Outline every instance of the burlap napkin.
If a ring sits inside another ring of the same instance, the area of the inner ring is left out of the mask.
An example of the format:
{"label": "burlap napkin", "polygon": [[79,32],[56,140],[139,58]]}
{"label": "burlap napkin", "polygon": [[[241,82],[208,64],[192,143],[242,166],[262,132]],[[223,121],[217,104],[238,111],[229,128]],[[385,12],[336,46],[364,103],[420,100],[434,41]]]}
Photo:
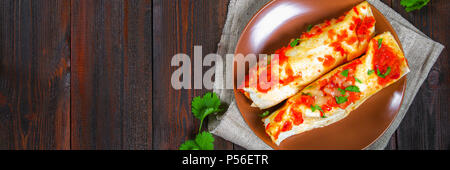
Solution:
{"label": "burlap napkin", "polygon": [[[391,137],[400,124],[419,89],[424,81],[427,77],[430,70],[439,56],[444,46],[432,40],[416,28],[392,9],[378,0],[368,0],[368,2],[375,6],[391,23],[398,35],[404,50],[406,58],[408,59],[411,71],[408,75],[407,87],[403,103],[397,116],[386,132],[375,142],[366,149],[380,150],[385,148]],[[208,128],[212,133],[247,149],[255,150],[272,149],[255,135],[244,121],[234,101],[233,91],[223,88],[227,76],[231,76],[230,72],[223,75],[215,75],[215,85],[214,90],[224,102],[229,104],[228,110],[223,114],[219,116],[210,116]],[[218,50],[219,55],[225,57],[225,54],[232,54],[234,50],[241,32],[254,14],[265,4],[270,0],[231,0],[229,5],[227,18],[219,45]],[[218,64],[215,69],[222,69],[226,66]]]}

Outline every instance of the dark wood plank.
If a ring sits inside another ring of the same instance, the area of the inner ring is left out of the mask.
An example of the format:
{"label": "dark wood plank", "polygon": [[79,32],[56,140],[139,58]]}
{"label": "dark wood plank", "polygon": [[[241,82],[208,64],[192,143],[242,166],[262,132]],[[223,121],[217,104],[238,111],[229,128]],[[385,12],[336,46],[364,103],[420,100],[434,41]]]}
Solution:
{"label": "dark wood plank", "polygon": [[[153,15],[154,21],[153,27],[154,37],[154,54],[153,63],[159,63],[154,65],[153,104],[153,128],[154,132],[153,139],[153,149],[177,149],[181,143],[189,139],[193,139],[198,130],[199,122],[192,116],[190,104],[193,97],[203,95],[207,90],[174,90],[171,85],[171,73],[179,67],[170,67],[172,56],[178,53],[184,53],[190,56],[193,64],[193,51],[195,45],[202,45],[203,57],[210,53],[216,53],[217,47],[225,21],[228,2],[227,0],[215,0],[217,1],[203,0],[190,1],[184,0],[154,0],[153,5],[154,11]],[[216,136],[215,149],[232,149],[234,145]],[[204,72],[209,68],[205,67]]]}
{"label": "dark wood plank", "polygon": [[[450,145],[450,138],[449,134],[450,128],[448,125],[450,118],[448,114],[449,107],[448,106],[450,89],[449,84],[450,79],[448,59],[448,50],[445,48],[443,52],[432,69],[427,79],[422,86],[404,119],[397,131],[397,141],[398,149],[449,149]],[[392,7],[428,36],[448,47],[449,41],[448,28],[450,27],[448,19],[450,18],[448,10],[449,6],[449,1],[445,0],[432,0],[429,5],[418,11],[407,13],[400,5],[400,1],[392,1]]]}
{"label": "dark wood plank", "polygon": [[132,0],[128,1],[114,0],[73,0],[71,4],[72,8],[72,63],[71,76],[72,94],[71,111],[72,149],[151,149],[152,143],[152,51],[152,33],[151,28],[152,16],[150,0]]}
{"label": "dark wood plank", "polygon": [[68,0],[43,0],[39,1],[25,0],[1,0],[0,5],[0,149],[70,149],[70,111],[70,37],[70,8]]}

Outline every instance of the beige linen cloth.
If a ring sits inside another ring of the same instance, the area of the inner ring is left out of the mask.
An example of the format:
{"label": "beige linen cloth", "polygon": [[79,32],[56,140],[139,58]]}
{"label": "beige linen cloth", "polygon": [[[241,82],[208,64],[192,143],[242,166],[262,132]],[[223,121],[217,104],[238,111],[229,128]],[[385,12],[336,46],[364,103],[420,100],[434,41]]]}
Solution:
{"label": "beige linen cloth", "polygon": [[[398,35],[404,50],[406,58],[408,59],[411,72],[407,75],[408,77],[407,86],[403,103],[397,116],[389,128],[379,139],[366,149],[379,150],[384,149],[395,131],[404,117],[416,94],[424,81],[427,77],[430,70],[436,61],[444,46],[432,40],[416,28],[392,9],[378,0],[368,0],[368,2],[375,6],[388,19]],[[242,117],[235,103],[234,98],[233,90],[223,88],[225,83],[226,77],[232,74],[224,72],[223,75],[215,75],[214,91],[218,94],[221,100],[229,105],[228,109],[225,113],[218,116],[209,116],[208,130],[212,133],[247,149],[254,150],[261,150],[272,149],[254,134]],[[241,32],[254,14],[264,5],[270,0],[230,0],[226,23],[223,30],[221,40],[218,46],[218,54],[223,57],[227,54],[233,54]],[[225,64],[218,64],[215,68],[224,70]]]}

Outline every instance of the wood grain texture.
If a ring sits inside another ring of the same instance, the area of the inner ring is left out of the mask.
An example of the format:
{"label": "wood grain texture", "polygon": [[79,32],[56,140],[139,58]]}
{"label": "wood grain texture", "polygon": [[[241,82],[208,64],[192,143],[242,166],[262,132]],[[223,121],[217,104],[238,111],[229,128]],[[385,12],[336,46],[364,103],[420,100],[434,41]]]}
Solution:
{"label": "wood grain texture", "polygon": [[114,0],[73,0],[71,4],[72,10],[72,67],[71,72],[72,88],[71,117],[72,149],[151,149],[152,143],[152,51],[152,38],[151,24],[152,20],[151,1],[143,1],[132,0],[128,1]]}
{"label": "wood grain texture", "polygon": [[[194,138],[198,130],[199,122],[192,116],[190,104],[193,97],[202,95],[208,90],[174,90],[171,85],[171,73],[179,67],[170,67],[172,56],[179,53],[185,53],[191,57],[191,62],[193,65],[194,51],[194,45],[201,45],[203,54],[199,54],[203,57],[210,53],[216,53],[218,41],[219,42],[223,26],[225,22],[228,0],[198,0],[194,1],[180,0],[154,0],[153,5],[154,11],[153,15],[154,21],[153,29],[154,35],[154,54],[153,63],[159,63],[154,65],[154,71],[153,110],[153,149],[176,149],[186,140]],[[232,144],[216,136],[215,149],[232,149]],[[204,67],[205,72],[209,67]]]}
{"label": "wood grain texture", "polygon": [[55,1],[51,0],[34,1],[30,0],[1,0],[0,5],[0,131],[0,149],[70,149],[70,131],[69,127],[70,101],[70,12],[70,1],[66,0]]}

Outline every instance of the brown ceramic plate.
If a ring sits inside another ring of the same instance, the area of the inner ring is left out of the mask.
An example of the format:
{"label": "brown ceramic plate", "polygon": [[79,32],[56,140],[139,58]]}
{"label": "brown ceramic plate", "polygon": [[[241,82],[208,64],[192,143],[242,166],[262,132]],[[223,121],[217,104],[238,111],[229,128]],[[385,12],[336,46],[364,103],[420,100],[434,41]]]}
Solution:
{"label": "brown ceramic plate", "polygon": [[[280,146],[276,146],[265,133],[263,123],[258,115],[265,111],[250,106],[252,102],[238,91],[235,85],[234,91],[237,105],[243,117],[249,126],[257,136],[274,149],[363,149],[371,144],[385,132],[397,114],[400,108],[406,86],[406,79],[405,77],[392,85],[384,89],[371,97],[357,109],[353,111],[344,119],[328,126],[311,130],[301,134],[293,136],[283,141]],[[243,31],[240,38],[235,51],[236,54],[268,54],[272,53],[277,49],[289,43],[290,39],[297,37],[305,30],[308,24],[315,24],[320,23],[326,19],[330,19],[341,15],[348,10],[362,1],[358,0],[274,0],[265,5],[252,19]],[[378,34],[383,32],[390,31],[394,36],[400,45],[397,35],[390,24],[378,10],[373,7],[372,8],[376,21],[376,33]],[[234,69],[235,79],[235,84],[242,81],[245,75],[236,75],[236,68]],[[272,111],[284,104],[284,102],[270,109]]]}

